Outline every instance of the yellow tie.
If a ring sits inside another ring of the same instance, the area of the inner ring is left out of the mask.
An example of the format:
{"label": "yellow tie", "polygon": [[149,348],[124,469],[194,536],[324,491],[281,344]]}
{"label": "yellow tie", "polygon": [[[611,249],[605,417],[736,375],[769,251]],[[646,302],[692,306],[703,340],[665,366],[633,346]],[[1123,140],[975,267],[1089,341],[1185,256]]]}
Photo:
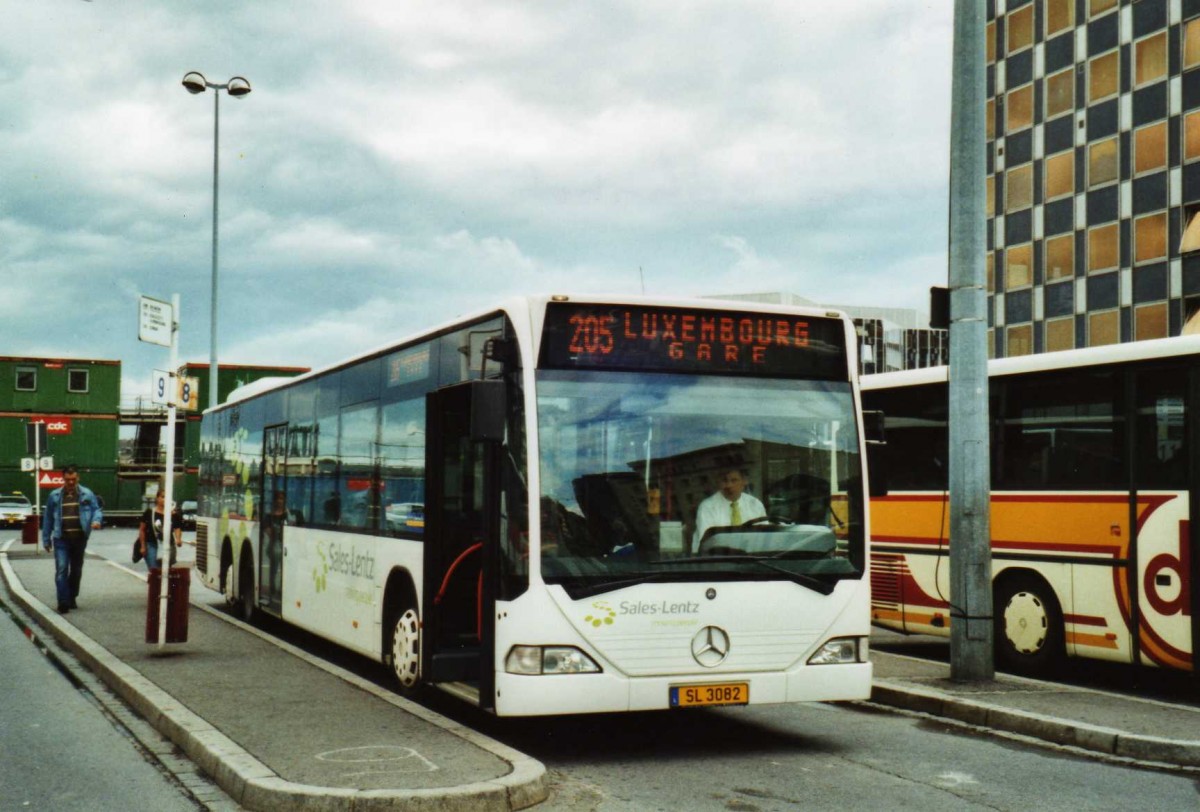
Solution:
{"label": "yellow tie", "polygon": [[742,522],[738,504],[738,500],[734,500],[731,504],[731,524],[735,526],[740,525]]}

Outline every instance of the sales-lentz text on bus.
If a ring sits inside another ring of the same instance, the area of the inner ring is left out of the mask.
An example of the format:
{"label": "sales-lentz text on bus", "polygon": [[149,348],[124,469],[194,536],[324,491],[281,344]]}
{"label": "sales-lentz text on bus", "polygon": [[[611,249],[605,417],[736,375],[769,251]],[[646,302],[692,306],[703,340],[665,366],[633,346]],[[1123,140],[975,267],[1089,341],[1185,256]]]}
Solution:
{"label": "sales-lentz text on bus", "polygon": [[[522,299],[307,376],[239,391],[203,419],[197,549],[199,576],[248,616],[266,612],[392,666],[402,691],[434,685],[504,716],[863,698],[870,690],[864,446],[850,322],[839,313],[769,306],[733,310],[726,302]],[[745,487],[745,522],[724,502],[730,518],[697,532],[697,510],[732,469]]]}

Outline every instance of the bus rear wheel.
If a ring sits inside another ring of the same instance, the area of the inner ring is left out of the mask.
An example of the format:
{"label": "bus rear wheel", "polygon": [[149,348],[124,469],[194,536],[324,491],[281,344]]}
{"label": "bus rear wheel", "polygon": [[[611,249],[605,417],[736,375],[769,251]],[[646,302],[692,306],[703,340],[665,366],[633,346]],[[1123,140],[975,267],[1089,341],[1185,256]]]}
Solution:
{"label": "bus rear wheel", "polygon": [[1064,632],[1062,614],[1052,590],[1038,578],[1023,576],[1004,581],[996,590],[994,611],[995,621],[995,644],[999,664],[1019,673],[1034,676],[1045,676],[1053,672],[1061,663],[1064,650]]}
{"label": "bus rear wheel", "polygon": [[406,694],[414,693],[419,686],[420,668],[420,620],[415,608],[408,607],[396,617],[391,638],[391,660],[392,668],[400,687],[400,692]]}
{"label": "bus rear wheel", "polygon": [[239,619],[248,622],[254,621],[256,610],[254,591],[254,571],[252,562],[248,556],[243,556],[239,570],[239,576],[237,580],[237,586],[238,602],[237,607]]}

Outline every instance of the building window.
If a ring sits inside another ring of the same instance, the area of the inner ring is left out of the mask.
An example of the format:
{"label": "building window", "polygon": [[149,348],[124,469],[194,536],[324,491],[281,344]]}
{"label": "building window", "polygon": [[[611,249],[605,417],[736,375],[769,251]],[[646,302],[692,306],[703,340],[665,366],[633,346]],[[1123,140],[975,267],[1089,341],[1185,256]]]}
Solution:
{"label": "building window", "polygon": [[1070,233],[1061,236],[1050,238],[1045,241],[1045,258],[1046,280],[1052,281],[1074,277],[1074,234]]}
{"label": "building window", "polygon": [[1119,70],[1118,51],[1112,51],[1104,55],[1093,59],[1089,62],[1088,103],[1092,104],[1116,94],[1119,86]]}
{"label": "building window", "polygon": [[1166,257],[1167,225],[1167,217],[1165,211],[1155,214],[1147,215],[1136,219],[1134,226],[1134,240],[1135,264],[1158,260]]}
{"label": "building window", "polygon": [[1070,150],[1047,158],[1044,163],[1045,179],[1045,200],[1048,201],[1074,193],[1074,152]]}
{"label": "building window", "polygon": [[1187,21],[1184,30],[1183,59],[1183,69],[1188,69],[1200,65],[1200,18]]}
{"label": "building window", "polygon": [[1117,4],[1117,0],[1089,0],[1089,15],[1094,17],[1116,8]]}
{"label": "building window", "polygon": [[1045,34],[1047,38],[1060,31],[1074,27],[1074,0],[1046,0],[1045,19]]}
{"label": "building window", "polygon": [[1117,180],[1119,167],[1118,152],[1118,138],[1114,137],[1106,140],[1093,143],[1089,148],[1089,173],[1088,180],[1089,188],[1094,188]]}
{"label": "building window", "polygon": [[1192,160],[1200,157],[1200,110],[1187,114],[1184,118],[1184,160]]}
{"label": "building window", "polygon": [[985,110],[985,114],[986,136],[989,141],[995,138],[995,102],[994,98],[989,98],[986,103]]}
{"label": "building window", "polygon": [[1007,248],[1005,256],[1005,290],[1011,290],[1028,287],[1032,284],[1032,248],[1030,244]]}
{"label": "building window", "polygon": [[1119,257],[1119,231],[1117,223],[1111,224],[1090,229],[1088,233],[1088,271],[1092,273],[1117,268]]}
{"label": "building window", "polygon": [[1117,310],[1111,310],[1089,314],[1088,321],[1088,346],[1101,346],[1119,343],[1119,315]]}
{"label": "building window", "polygon": [[37,387],[37,368],[29,366],[18,366],[16,370],[15,390],[20,391],[36,391]]}
{"label": "building window", "polygon": [[1157,170],[1166,166],[1167,154],[1167,139],[1166,122],[1159,123],[1144,127],[1136,131],[1134,135],[1134,142],[1135,174],[1139,174]]}
{"label": "building window", "polygon": [[995,330],[987,330],[987,351],[989,359],[995,359]]}
{"label": "building window", "polygon": [[987,23],[985,31],[986,49],[986,59],[988,64],[994,63],[996,58],[996,24],[993,20],[992,22]]}
{"label": "building window", "polygon": [[1027,85],[1009,93],[1006,102],[1006,132],[1014,132],[1031,126],[1033,118],[1033,85]]}
{"label": "building window", "polygon": [[1012,54],[1033,44],[1033,4],[1031,3],[1025,7],[1008,15],[1007,20],[1007,53]]}
{"label": "building window", "polygon": [[1032,207],[1033,188],[1032,179],[1032,164],[1025,164],[1006,173],[1006,191],[1005,212],[1012,212]]}
{"label": "building window", "polygon": [[1075,320],[1073,316],[1059,319],[1047,320],[1045,324],[1045,350],[1050,352],[1073,349],[1075,345]]}
{"label": "building window", "polygon": [[1134,315],[1134,336],[1137,341],[1167,337],[1168,323],[1167,306],[1164,302],[1136,307]]}
{"label": "building window", "polygon": [[1050,119],[1074,109],[1075,72],[1072,67],[1049,76],[1045,81],[1046,111],[1046,118]]}
{"label": "building window", "polygon": [[1135,84],[1139,86],[1155,82],[1165,77],[1167,72],[1167,32],[1163,31],[1135,43]]}
{"label": "building window", "polygon": [[988,217],[994,216],[995,212],[995,190],[994,175],[988,175],[985,184],[985,192],[986,196],[985,203],[985,209]]}
{"label": "building window", "polygon": [[995,289],[994,271],[995,261],[995,256],[994,252],[987,252],[985,266],[987,290],[988,293],[993,293]]}
{"label": "building window", "polygon": [[85,369],[69,369],[68,373],[67,388],[69,393],[87,393],[89,390],[89,371]]}
{"label": "building window", "polygon": [[1032,325],[1026,324],[1006,328],[1006,357],[1014,357],[1028,355],[1033,352],[1032,339]]}

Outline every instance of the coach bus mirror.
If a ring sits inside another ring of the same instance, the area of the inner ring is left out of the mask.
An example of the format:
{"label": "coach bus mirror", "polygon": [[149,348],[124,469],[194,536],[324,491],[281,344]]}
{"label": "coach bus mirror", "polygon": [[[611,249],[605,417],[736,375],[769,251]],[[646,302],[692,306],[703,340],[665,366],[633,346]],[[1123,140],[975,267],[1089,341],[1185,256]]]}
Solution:
{"label": "coach bus mirror", "polygon": [[867,456],[867,467],[869,475],[869,497],[887,496],[888,491],[888,474],[885,453],[886,447],[885,414],[881,411],[863,411],[863,417]]}
{"label": "coach bus mirror", "polygon": [[471,440],[478,442],[502,442],[504,438],[507,411],[506,404],[506,385],[501,379],[471,381],[471,409],[470,432]]}

